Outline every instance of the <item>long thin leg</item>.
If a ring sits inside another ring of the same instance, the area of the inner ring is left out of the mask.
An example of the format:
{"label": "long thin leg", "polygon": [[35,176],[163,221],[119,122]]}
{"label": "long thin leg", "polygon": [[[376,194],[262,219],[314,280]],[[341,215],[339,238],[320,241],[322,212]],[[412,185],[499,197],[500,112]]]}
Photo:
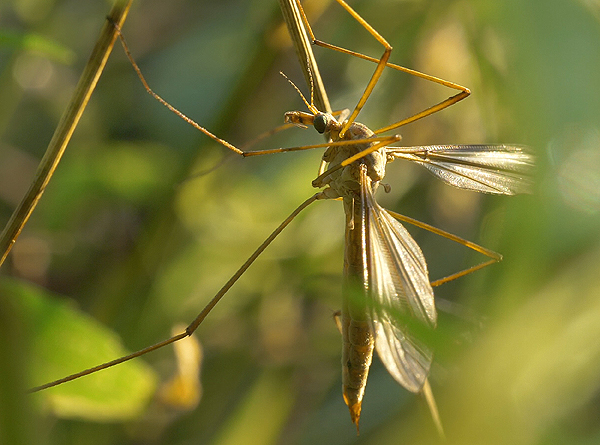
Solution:
{"label": "long thin leg", "polygon": [[445,435],[444,431],[439,414],[439,412],[428,379],[426,379],[422,389],[421,393],[427,404],[431,414],[432,418],[437,430],[439,437],[443,440],[445,439]]}
{"label": "long thin leg", "polygon": [[[397,219],[451,240],[467,247],[491,258],[490,260],[471,267],[435,281],[431,282],[431,286],[435,287],[469,274],[502,260],[502,255],[484,247],[443,230],[417,220],[388,210],[388,213]],[[445,435],[435,400],[428,379],[426,379],[421,393],[427,404],[431,414],[434,423],[441,439],[445,439]]]}
{"label": "long thin leg", "polygon": [[113,23],[113,26],[117,29],[118,35],[125,53],[137,74],[147,92],[168,109],[192,126],[220,144],[228,148],[238,154],[243,156],[244,152],[228,142],[218,137],[172,106],[160,96],[151,89],[137,64],[132,56],[124,37],[119,27]]}
{"label": "long thin leg", "polygon": [[[379,79],[390,57],[392,49],[391,45],[383,37],[343,0],[337,0],[340,5],[384,47],[384,52],[380,59],[373,59],[377,64],[376,68],[355,108],[343,126],[340,133],[341,138],[356,118],[366,102]],[[297,4],[300,11],[313,44],[318,44],[311,27],[303,10],[299,0],[297,0]]]}
{"label": "long thin leg", "polygon": [[114,22],[113,25],[117,31],[121,44],[128,59],[145,89],[152,97],[163,105],[170,111],[198,130],[205,134],[216,142],[226,147],[235,153],[245,157],[276,153],[287,151],[292,151],[310,149],[322,146],[293,147],[289,149],[259,150],[260,151],[247,151],[242,149],[280,131],[294,127],[294,124],[285,124],[262,134],[249,143],[240,148],[237,147],[223,139],[220,138],[171,105],[159,95],[151,89],[130,51],[125,39],[119,27]]}
{"label": "long thin leg", "polygon": [[[244,156],[247,157],[259,155],[306,150],[317,148],[324,148],[334,146],[343,146],[363,144],[372,142],[377,143],[377,148],[381,148],[382,146],[386,146],[399,141],[401,138],[398,136],[383,136],[379,137],[375,137],[366,139],[352,140],[345,140],[308,145],[262,150],[244,152]],[[346,165],[345,164],[333,169],[329,170],[325,176],[342,167]],[[317,178],[316,181],[323,178]]]}
{"label": "long thin leg", "polygon": [[183,332],[163,341],[125,356],[65,377],[43,385],[32,388],[29,392],[37,392],[96,372],[101,370],[106,369],[161,348],[191,335],[199,326],[214,307],[233,285],[243,274],[258,257],[299,213],[315,201],[321,199],[326,199],[320,191],[305,201],[292,212],[271,234],[255,251],[235,273],[204,308],[189,326]]}
{"label": "long thin leg", "polygon": [[[392,63],[386,63],[386,67],[410,74],[460,91],[458,94],[451,96],[435,105],[426,109],[416,114],[374,131],[377,134],[392,130],[442,110],[464,99],[470,95],[470,89],[455,83]],[[318,40],[313,40],[314,44],[346,54],[376,63],[380,60],[375,58]]]}
{"label": "long thin leg", "polygon": [[[124,37],[119,28],[114,25],[117,29],[120,40],[126,55],[147,92],[154,98],[179,117],[218,143],[230,149],[235,153],[245,157],[255,156],[293,151],[307,150],[317,148],[324,148],[337,143],[329,143],[271,149],[264,150],[248,151],[242,149],[278,132],[296,126],[292,124],[285,124],[263,133],[243,147],[239,148],[228,142],[218,137],[203,127],[174,107],[151,89],[139,67],[131,54]],[[396,142],[399,138],[395,136],[389,136],[385,137],[378,137],[362,140],[361,143],[372,142],[386,141],[386,143],[378,145],[378,147]],[[349,145],[356,144],[356,141],[340,141],[336,145]],[[342,111],[337,111],[334,115],[342,113]]]}
{"label": "long thin leg", "polygon": [[455,273],[443,278],[431,282],[431,285],[434,287],[459,278],[474,272],[502,260],[502,255],[484,247],[443,230],[417,220],[395,212],[387,210],[392,216],[399,220],[410,224],[451,240],[491,258],[490,260],[484,262],[461,271]]}
{"label": "long thin leg", "polygon": [[[340,132],[341,136],[354,120],[364,105],[385,67],[394,69],[458,90],[458,94],[452,96],[418,113],[375,131],[377,135],[405,125],[440,111],[460,101],[470,95],[470,90],[464,86],[433,76],[424,73],[387,62],[392,48],[379,33],[375,30],[343,0],[336,0],[345,9],[387,49],[383,56],[379,59],[372,57],[334,45],[316,39],[313,31],[299,0],[296,1],[313,44],[376,63],[377,68],[359,101],[354,111]],[[344,167],[378,149],[373,146],[345,160],[340,167]]]}
{"label": "long thin leg", "polygon": [[[374,131],[377,134],[391,130],[410,123],[446,108],[456,103],[470,95],[470,90],[464,86],[424,73],[392,63],[386,62],[384,66],[419,77],[459,91],[459,93],[446,99],[435,105],[414,115],[387,126]],[[359,58],[379,64],[382,60],[360,53],[316,39],[307,17],[303,10],[299,0],[297,0],[298,6],[300,10],[303,20],[313,44]],[[373,29],[354,11],[342,0],[336,0],[347,10],[379,41],[378,36],[382,38],[378,33],[374,34],[369,30]],[[365,97],[363,104],[367,101]]]}

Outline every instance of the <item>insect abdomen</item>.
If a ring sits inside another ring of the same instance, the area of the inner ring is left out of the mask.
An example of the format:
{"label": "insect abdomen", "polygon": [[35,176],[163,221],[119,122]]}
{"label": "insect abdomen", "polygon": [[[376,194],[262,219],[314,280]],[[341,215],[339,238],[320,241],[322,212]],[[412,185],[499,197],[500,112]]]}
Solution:
{"label": "insect abdomen", "polygon": [[366,385],[369,369],[371,364],[374,346],[374,338],[368,322],[353,320],[349,314],[342,313],[342,320],[343,347],[342,356],[342,369],[343,397],[350,411],[352,421],[358,426],[358,421],[360,416],[362,400]]}
{"label": "insect abdomen", "polygon": [[350,411],[352,421],[357,427],[360,416],[362,400],[366,385],[369,369],[371,365],[374,346],[374,336],[369,321],[369,316],[367,304],[366,273],[366,234],[364,209],[359,196],[349,196],[344,199],[346,214],[346,239],[344,261],[344,274],[345,278],[343,293],[342,324],[343,347],[342,354],[342,371],[343,397]]}

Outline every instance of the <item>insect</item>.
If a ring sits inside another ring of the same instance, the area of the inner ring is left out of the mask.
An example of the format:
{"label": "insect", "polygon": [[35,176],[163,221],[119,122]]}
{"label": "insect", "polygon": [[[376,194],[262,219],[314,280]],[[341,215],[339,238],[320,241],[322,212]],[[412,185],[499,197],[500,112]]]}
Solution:
{"label": "insect", "polygon": [[[358,426],[369,367],[375,348],[392,376],[411,392],[428,391],[427,377],[433,358],[433,350],[412,331],[410,319],[429,328],[435,327],[437,318],[433,297],[433,284],[440,284],[467,274],[499,260],[499,255],[447,233],[382,209],[375,200],[374,193],[385,174],[386,164],[396,159],[403,159],[423,166],[446,183],[468,190],[509,195],[528,191],[531,184],[528,174],[533,164],[532,155],[520,147],[495,145],[397,147],[400,135],[379,136],[439,111],[467,97],[469,90],[456,84],[389,63],[392,48],[387,41],[343,0],[336,1],[385,48],[383,55],[378,59],[316,40],[307,19],[305,24],[315,44],[376,63],[376,68],[354,110],[335,113],[323,113],[300,94],[308,110],[285,113],[286,123],[302,127],[311,126],[330,138],[330,142],[306,146],[245,152],[192,121],[173,108],[150,89],[135,62],[131,60],[146,89],[165,105],[215,141],[242,156],[253,156],[326,147],[314,186],[321,189],[295,209],[259,247],[222,288],[185,331],[164,341],[127,356],[40,387],[41,389],[71,380],[123,362],[184,338],[194,332],[218,302],[258,257],[299,213],[317,200],[341,199],[346,213],[346,243],[344,264],[345,278],[341,320],[343,343],[343,394],[353,422]],[[457,94],[413,116],[373,131],[356,120],[386,67],[406,72],[458,90]],[[407,221],[459,242],[489,256],[489,261],[431,283],[425,260],[420,248],[396,218]]]}

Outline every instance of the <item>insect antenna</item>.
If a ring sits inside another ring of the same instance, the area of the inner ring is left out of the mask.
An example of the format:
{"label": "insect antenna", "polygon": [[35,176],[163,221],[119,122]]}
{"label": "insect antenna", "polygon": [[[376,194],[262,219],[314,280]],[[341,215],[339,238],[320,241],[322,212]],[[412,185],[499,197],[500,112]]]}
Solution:
{"label": "insect antenna", "polygon": [[300,96],[307,107],[313,114],[315,114],[319,113],[319,110],[314,106],[313,101],[313,91],[312,76],[310,76],[311,82],[311,99],[310,103],[307,101],[303,94],[300,90],[294,83],[292,80],[287,77],[284,73],[280,71],[280,74],[290,83]]}

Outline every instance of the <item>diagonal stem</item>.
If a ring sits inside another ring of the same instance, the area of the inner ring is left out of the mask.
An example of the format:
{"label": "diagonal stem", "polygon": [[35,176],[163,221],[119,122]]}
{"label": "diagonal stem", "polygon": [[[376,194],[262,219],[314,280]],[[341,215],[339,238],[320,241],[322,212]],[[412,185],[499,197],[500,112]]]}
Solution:
{"label": "diagonal stem", "polygon": [[280,6],[296,51],[308,85],[311,86],[311,94],[314,98],[314,104],[319,110],[327,113],[331,113],[331,107],[329,101],[312,49],[312,43],[309,38],[304,23],[304,11],[299,9],[297,0],[279,0]]}
{"label": "diagonal stem", "polygon": [[0,235],[0,266],[2,265],[36,206],[57,167],[75,129],[102,73],[117,37],[117,32],[111,22],[122,26],[133,0],[117,0],[109,14],[109,19],[105,22],[95,46],[79,81],[70,103],[62,116],[45,153],[39,165],[29,189],[14,212]]}

